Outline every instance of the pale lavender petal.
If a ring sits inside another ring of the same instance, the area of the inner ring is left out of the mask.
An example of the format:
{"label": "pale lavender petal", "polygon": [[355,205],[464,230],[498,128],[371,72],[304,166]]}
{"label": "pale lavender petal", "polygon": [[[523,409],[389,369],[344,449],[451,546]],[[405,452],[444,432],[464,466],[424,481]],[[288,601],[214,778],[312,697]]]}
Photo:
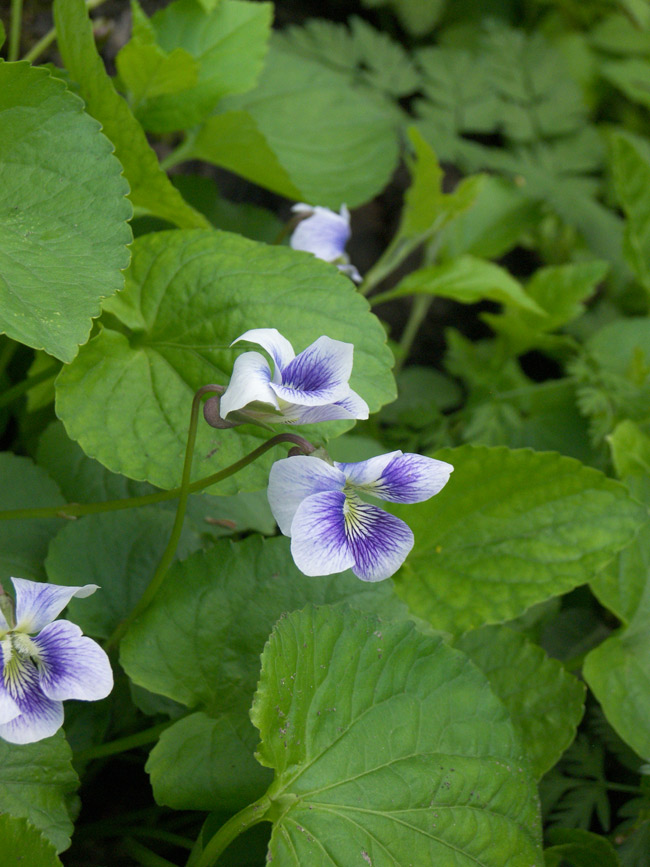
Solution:
{"label": "pale lavender petal", "polygon": [[365,487],[374,483],[379,479],[386,468],[393,460],[403,454],[400,450],[382,455],[377,456],[361,462],[349,463],[335,462],[335,466],[340,468],[349,482],[358,487]]}
{"label": "pale lavender petal", "polygon": [[0,609],[0,632],[6,632],[11,628],[5,616]]}
{"label": "pale lavender petal", "polygon": [[324,336],[321,336],[294,359],[283,371],[282,385],[271,383],[271,387],[279,397],[289,403],[310,406],[316,406],[328,403],[334,403],[347,397],[350,391],[348,381],[351,374],[353,361],[353,345]]}
{"label": "pale lavender petal", "polygon": [[53,701],[45,696],[40,687],[37,669],[29,659],[18,659],[14,657],[12,668],[12,677],[7,680],[7,672],[3,669],[2,689],[19,709],[20,714],[0,725],[0,738],[12,743],[22,744],[35,742],[54,735],[64,722],[63,707],[61,701]]}
{"label": "pale lavender petal", "polygon": [[113,676],[108,657],[102,648],[93,640],[83,635],[80,628],[75,624],[65,620],[59,620],[45,627],[33,641],[39,651],[38,664],[41,688],[45,696],[54,700],[77,699],[91,701],[104,698],[111,692],[113,685]]}
{"label": "pale lavender petal", "polygon": [[345,477],[341,471],[316,457],[298,455],[276,461],[270,471],[267,495],[272,512],[283,534],[290,537],[292,523],[297,509],[306,498],[318,492],[335,491],[342,491],[345,483]]}
{"label": "pale lavender petal", "polygon": [[363,490],[384,500],[403,503],[414,503],[426,500],[438,493],[448,481],[454,467],[448,463],[416,454],[408,453],[396,457],[388,464],[374,484],[365,485]]}
{"label": "pale lavender petal", "polygon": [[263,329],[252,329],[246,332],[234,341],[231,345],[240,341],[246,341],[256,343],[268,352],[274,361],[275,369],[271,379],[275,382],[281,383],[281,370],[288,365],[295,356],[293,348],[290,342],[274,328],[265,328]]}
{"label": "pale lavender petal", "polygon": [[16,597],[16,629],[21,632],[36,633],[49,623],[53,621],[73,597],[85,598],[98,590],[98,585],[92,584],[81,586],[62,586],[38,582],[17,578],[12,578]]}
{"label": "pale lavender petal", "polygon": [[291,550],[295,563],[304,574],[310,576],[321,576],[341,572],[353,566],[355,561],[353,553],[346,536],[346,525],[344,512],[346,497],[341,491],[331,491],[312,495],[304,500],[296,511],[291,530],[292,537]]}
{"label": "pale lavender petal", "polygon": [[291,235],[290,246],[294,249],[312,253],[318,258],[331,262],[344,255],[344,248],[350,236],[350,226],[349,213],[345,205],[340,214],[323,207],[317,206],[312,209],[312,214],[300,221]]}
{"label": "pale lavender petal", "polygon": [[349,547],[353,554],[354,560],[353,571],[361,580],[372,582],[383,580],[393,575],[403,563],[414,544],[413,533],[403,521],[375,506],[348,497],[348,509],[346,517],[346,529]]}
{"label": "pale lavender petal", "polygon": [[[369,414],[368,406],[359,395],[351,390],[349,396],[336,402],[324,406],[308,407],[302,407],[295,405],[290,406],[290,423],[301,424],[312,424],[330,420],[349,419],[367,419]],[[287,406],[283,410],[283,415],[289,415]]]}
{"label": "pale lavender petal", "polygon": [[279,405],[276,397],[270,386],[271,372],[269,364],[265,357],[256,352],[247,352],[238,357],[235,362],[229,385],[220,399],[220,414],[223,419],[227,419],[228,414],[244,408],[250,403],[259,402],[269,404],[277,409]]}

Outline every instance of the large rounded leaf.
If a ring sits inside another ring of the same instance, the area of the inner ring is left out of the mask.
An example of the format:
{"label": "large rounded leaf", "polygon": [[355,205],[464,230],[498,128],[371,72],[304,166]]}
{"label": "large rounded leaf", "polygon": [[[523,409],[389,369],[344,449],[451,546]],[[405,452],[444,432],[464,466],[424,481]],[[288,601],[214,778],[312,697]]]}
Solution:
{"label": "large rounded leaf", "polygon": [[122,269],[128,265],[131,233],[126,221],[131,215],[131,206],[125,198],[129,190],[110,142],[101,132],[99,123],[84,112],[82,101],[49,73],[25,63],[0,63],[0,330],[15,339],[69,363],[76,354],[78,345],[85,342],[91,329],[91,318],[100,314],[100,301],[123,288]]}
{"label": "large rounded leaf", "polygon": [[347,867],[351,865],[433,865],[461,867],[528,867],[542,862],[536,792],[506,710],[490,691],[487,681],[464,655],[446,646],[441,639],[422,635],[409,623],[387,623],[351,610],[307,607],[278,622],[262,656],[262,674],[250,716],[262,735],[257,759],[275,770],[275,779],[267,794],[273,802],[269,815],[275,818],[268,860],[280,866]]}
{"label": "large rounded leaf", "polygon": [[624,486],[571,458],[528,450],[465,446],[436,453],[436,457],[452,464],[456,469],[441,494],[424,503],[390,508],[410,525],[415,535],[415,548],[396,577],[396,590],[416,615],[426,618],[436,627],[457,633],[488,623],[514,618],[531,605],[585,583],[630,541],[647,519],[647,510],[630,497]]}
{"label": "large rounded leaf", "polygon": [[[271,247],[226,232],[179,230],[137,238],[124,292],[106,305],[105,327],[57,379],[57,410],[70,436],[107,467],[135,479],[145,479],[163,488],[179,485],[193,393],[206,383],[227,383],[239,347],[229,348],[230,343],[250,328],[277,327],[299,352],[323,334],[355,345],[352,385],[374,410],[393,398],[392,357],[385,343],[385,332],[351,283],[331,265],[289,248]],[[194,478],[208,475],[240,459],[272,434],[255,427],[217,431],[200,422],[194,466]],[[233,493],[242,486],[265,487],[271,456],[240,475],[219,486],[217,493]],[[339,433],[350,424],[336,422],[328,428]],[[312,426],[314,435],[320,437],[323,425]]]}

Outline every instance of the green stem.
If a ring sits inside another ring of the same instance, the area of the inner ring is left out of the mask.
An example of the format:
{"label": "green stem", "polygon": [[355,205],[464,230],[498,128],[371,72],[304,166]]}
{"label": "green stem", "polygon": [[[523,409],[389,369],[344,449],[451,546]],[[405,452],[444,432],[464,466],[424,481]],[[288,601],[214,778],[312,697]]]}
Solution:
{"label": "green stem", "polygon": [[160,167],[165,171],[191,158],[191,154],[197,136],[197,132],[190,130],[183,141],[160,162]]}
{"label": "green stem", "polygon": [[177,847],[185,849],[189,851],[193,848],[193,841],[190,839],[181,835],[155,828],[131,828],[131,834],[141,837],[145,837],[166,842]]}
{"label": "green stem", "polygon": [[191,473],[201,400],[206,393],[220,391],[218,386],[208,385],[199,389],[194,396],[192,403],[184,463],[181,481],[178,504],[170,538],[151,580],[142,596],[130,613],[116,628],[104,646],[107,651],[115,647],[130,625],[149,605],[157,593],[174,558],[181,536],[190,490]]}
{"label": "green stem", "polygon": [[6,390],[0,397],[0,408],[9,404],[32,388],[52,377],[59,371],[60,365],[57,363],[48,367],[42,371],[29,377],[12,387]]}
{"label": "green stem", "polygon": [[[55,40],[57,35],[56,28],[53,27],[26,53],[22,59],[33,63]],[[86,6],[89,11],[100,5],[107,0],[86,0]]]}
{"label": "green stem", "polygon": [[[11,520],[37,518],[62,518],[69,519],[110,511],[115,511],[153,504],[176,498],[181,494],[181,487],[144,496],[88,504],[70,503],[61,506],[18,509],[0,511],[0,520]],[[189,487],[189,493],[194,494],[214,485],[244,468],[274,446],[284,442],[291,442],[300,446],[299,437],[292,434],[280,434],[268,440],[246,456],[228,467],[209,476],[192,483]]]}
{"label": "green stem", "polygon": [[8,61],[15,61],[19,58],[20,44],[20,39],[22,23],[22,0],[11,0],[11,18],[9,40],[8,53],[7,57]]}
{"label": "green stem", "polygon": [[399,372],[408,358],[409,354],[418,331],[427,314],[433,300],[431,296],[419,295],[414,298],[409,316],[402,335],[399,342],[400,349],[400,353],[396,361],[395,370],[395,375]]}
{"label": "green stem", "polygon": [[118,754],[156,741],[161,733],[172,724],[171,720],[153,727],[113,741],[75,752],[73,758],[75,762],[83,762]]}
{"label": "green stem", "polygon": [[272,801],[265,795],[230,818],[208,842],[194,867],[212,867],[216,863],[220,856],[230,843],[245,831],[264,820]]}
{"label": "green stem", "polygon": [[120,843],[123,851],[134,858],[136,862],[146,867],[178,867],[174,863],[156,854],[146,847],[131,838],[127,838]]}

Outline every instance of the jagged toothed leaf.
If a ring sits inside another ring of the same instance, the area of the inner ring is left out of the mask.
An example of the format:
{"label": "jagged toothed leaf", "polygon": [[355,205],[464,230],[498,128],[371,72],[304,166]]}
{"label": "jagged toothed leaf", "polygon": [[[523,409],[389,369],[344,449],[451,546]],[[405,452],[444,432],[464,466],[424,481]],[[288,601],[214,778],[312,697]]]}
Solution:
{"label": "jagged toothed leaf", "polygon": [[102,124],[103,131],[113,144],[131,189],[130,197],[133,204],[175,225],[186,227],[209,227],[208,221],[186,203],[160,167],[155,153],[148,143],[143,129],[135,119],[125,100],[117,94],[95,46],[93,31],[84,0],[55,0],[53,5],[58,47],[67,70],[79,88],[88,112]]}
{"label": "jagged toothed leaf", "polygon": [[493,263],[469,255],[465,255],[439,265],[435,265],[414,271],[406,277],[393,289],[381,296],[382,301],[410,295],[429,295],[450,298],[461,303],[469,304],[484,300],[491,300],[544,317],[544,311],[524,290],[519,282],[512,277],[507,270]]}
{"label": "jagged toothed leaf", "polygon": [[[171,567],[162,588],[145,613],[131,627],[121,643],[121,660],[131,680],[138,685],[196,709],[196,715],[171,726],[151,755],[149,767],[156,797],[162,803],[190,809],[206,809],[225,804],[232,796],[243,803],[257,785],[263,793],[263,776],[250,762],[256,738],[247,713],[259,673],[259,656],[276,618],[309,602],[324,604],[346,600],[352,605],[396,619],[405,616],[406,608],[395,596],[390,581],[378,586],[365,585],[350,573],[308,580],[294,565],[287,538],[263,540],[256,536],[234,544],[222,540],[205,553],[197,553]],[[226,755],[220,752],[220,738],[225,736],[231,745]],[[193,749],[183,746],[185,737],[192,737]],[[229,760],[231,769],[224,775],[223,770]]]}
{"label": "jagged toothed leaf", "polygon": [[[392,359],[382,327],[349,281],[333,267],[304,252],[257,243],[223,231],[173,231],[136,238],[125,290],[106,310],[122,324],[108,317],[106,325],[57,379],[57,411],[70,435],[89,454],[113,471],[169,489],[180,483],[193,392],[207,383],[227,383],[238,348],[229,348],[231,342],[250,328],[275,327],[291,341],[297,354],[322,335],[355,344],[351,385],[374,410],[393,398]],[[194,478],[207,476],[242,458],[275,433],[251,426],[220,432],[200,421],[194,463]],[[272,454],[219,486],[216,493],[229,494],[246,487],[253,490],[265,487]],[[338,422],[311,427],[315,436],[340,433],[351,424]]]}
{"label": "jagged toothed leaf", "polygon": [[[619,554],[609,567],[591,582],[597,597],[621,618],[626,626],[590,652],[584,660],[584,677],[600,703],[607,719],[623,740],[645,759],[650,758],[650,639],[647,627],[650,610],[650,511],[646,508],[647,521],[630,546]],[[610,439],[617,471],[630,490],[646,507],[650,507],[650,438],[629,420],[616,427]]]}
{"label": "jagged toothed leaf", "polygon": [[542,648],[529,641],[525,635],[503,626],[490,626],[467,633],[455,642],[456,647],[466,653],[487,677],[494,692],[504,703],[510,714],[530,762],[534,775],[539,778],[550,769],[573,740],[584,709],[585,686],[567,671],[561,663],[547,655]]}
{"label": "jagged toothed leaf", "polygon": [[275,779],[267,793],[276,806],[268,857],[274,864],[348,867],[351,861],[369,864],[441,864],[528,867],[541,858],[536,793],[511,722],[485,680],[464,655],[449,648],[440,639],[422,635],[409,623],[391,623],[344,608],[305,608],[279,620],[264,650],[260,680],[250,716],[260,732],[259,762],[275,770]]}
{"label": "jagged toothed leaf", "polygon": [[[0,813],[25,819],[35,826],[54,847],[57,852],[63,851],[69,846],[73,825],[66,807],[67,796],[76,790],[79,780],[72,766],[72,752],[63,734],[60,730],[56,735],[38,742],[24,745],[12,744],[0,739]],[[41,865],[48,862],[34,861],[29,863]],[[7,856],[3,847],[3,859]]]}
{"label": "jagged toothed leaf", "polygon": [[82,102],[46,70],[31,67],[28,63],[0,63],[0,330],[14,339],[70,363],[90,333],[93,318],[100,314],[101,300],[122,289],[124,281],[122,270],[128,266],[131,232],[127,223],[132,211],[125,197],[129,191],[109,140],[102,133],[98,122],[84,113]]}
{"label": "jagged toothed leaf", "polygon": [[14,818],[8,815],[0,815],[0,846],[2,850],[4,861],[7,867],[15,865],[28,864],[38,865],[38,867],[62,867],[62,863],[57,856],[55,848],[34,825],[21,818]]}
{"label": "jagged toothed leaf", "polygon": [[459,633],[486,623],[502,621],[517,616],[533,604],[585,583],[633,538],[646,519],[646,510],[628,495],[625,487],[575,460],[552,453],[536,453],[531,450],[464,446],[434,453],[436,457],[452,464],[455,469],[447,485],[435,498],[423,503],[406,506],[391,505],[390,510],[407,522],[415,534],[415,547],[396,576],[396,590],[416,615],[429,620],[435,627]]}

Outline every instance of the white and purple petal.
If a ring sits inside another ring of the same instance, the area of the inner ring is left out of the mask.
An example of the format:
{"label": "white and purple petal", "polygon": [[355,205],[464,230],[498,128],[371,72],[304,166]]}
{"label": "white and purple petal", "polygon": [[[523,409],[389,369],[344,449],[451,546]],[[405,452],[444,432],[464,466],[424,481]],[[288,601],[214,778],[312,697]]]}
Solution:
{"label": "white and purple petal", "polygon": [[98,585],[92,584],[81,586],[62,586],[32,581],[25,579],[11,578],[15,589],[16,602],[15,606],[16,630],[21,632],[34,633],[38,632],[57,617],[73,597],[85,598],[98,590]]}
{"label": "white and purple petal", "polygon": [[344,262],[342,263],[337,263],[337,268],[354,282],[358,284],[362,283],[363,279],[357,268],[349,262]]}
{"label": "white and purple petal", "polygon": [[4,685],[4,672],[5,664],[10,660],[13,655],[11,640],[7,638],[0,642],[0,725],[7,723],[19,715],[21,711],[17,704],[7,691]]}
{"label": "white and purple petal", "polygon": [[288,365],[296,355],[290,342],[274,328],[250,329],[232,342],[231,346],[240,341],[245,341],[256,343],[269,353],[274,362],[275,368],[271,380],[280,384],[281,380],[281,370]]}
{"label": "white and purple petal", "polygon": [[403,521],[377,507],[348,496],[346,518],[346,532],[349,548],[352,552],[354,560],[353,571],[361,580],[371,582],[381,581],[393,575],[400,567],[413,547],[414,539],[412,531]]}
{"label": "white and purple petal", "polygon": [[[312,253],[316,257],[328,262],[332,262],[344,255],[345,246],[350,236],[350,221],[348,209],[343,205],[340,214],[326,208],[317,206],[311,209],[311,214],[300,221],[293,232],[290,239],[290,246],[294,249]],[[305,212],[305,208],[298,209],[294,207],[294,211]]]}
{"label": "white and purple petal", "polygon": [[104,698],[111,692],[113,685],[113,676],[108,657],[102,648],[93,640],[83,635],[81,630],[76,624],[63,620],[47,625],[33,641],[38,650],[38,668],[41,688],[45,696],[53,700],[62,700],[73,699],[92,701]]}
{"label": "white and purple petal", "polygon": [[351,374],[353,361],[353,345],[322,336],[291,361],[283,371],[282,386],[272,382],[270,387],[284,402],[306,406],[316,406],[336,402],[349,396],[350,389],[348,382]]}
{"label": "white and purple petal", "polygon": [[379,479],[386,468],[393,460],[403,454],[400,450],[373,457],[364,461],[349,463],[335,462],[335,466],[339,467],[345,475],[347,481],[352,485],[363,488],[373,485]]}
{"label": "white and purple petal", "polygon": [[341,492],[345,484],[345,477],[341,471],[316,457],[298,455],[276,461],[271,468],[267,493],[271,510],[283,534],[290,537],[293,519],[298,508],[303,501],[314,494],[333,491]]}
{"label": "white and purple petal", "polygon": [[51,736],[62,726],[64,717],[62,702],[49,699],[42,692],[36,667],[30,659],[14,658],[12,662],[12,675],[8,680],[5,668],[0,683],[0,693],[4,694],[0,702],[9,707],[7,698],[14,702],[19,711],[18,715],[0,724],[0,738],[12,743],[23,744],[35,742]]}
{"label": "white and purple petal", "polygon": [[351,390],[349,396],[334,403],[327,404],[323,406],[307,407],[295,405],[290,405],[290,409],[283,407],[283,415],[287,415],[287,420],[295,424],[310,424],[333,420],[342,420],[367,419],[369,414],[368,406],[359,395]]}
{"label": "white and purple petal", "polygon": [[271,370],[267,359],[258,352],[246,352],[236,359],[229,385],[220,399],[220,413],[223,420],[227,419],[228,414],[244,408],[250,403],[259,402],[268,404],[277,409],[279,405],[277,398],[270,386]]}
{"label": "white and purple petal", "polygon": [[339,491],[331,491],[312,495],[301,502],[295,514],[291,528],[291,552],[296,565],[307,576],[322,576],[344,571],[354,565],[354,555],[346,537],[345,516],[344,512],[346,500],[345,495]]}

